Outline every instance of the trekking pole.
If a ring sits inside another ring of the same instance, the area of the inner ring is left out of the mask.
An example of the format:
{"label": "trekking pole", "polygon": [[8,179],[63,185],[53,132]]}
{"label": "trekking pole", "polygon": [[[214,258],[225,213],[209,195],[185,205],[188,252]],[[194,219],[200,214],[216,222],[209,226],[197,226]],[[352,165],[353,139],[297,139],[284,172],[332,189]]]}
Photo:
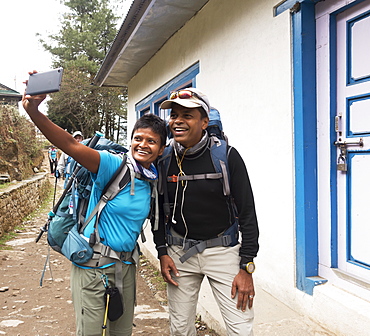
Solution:
{"label": "trekking pole", "polygon": [[53,209],[55,205],[56,191],[58,178],[55,176],[55,182],[54,189],[53,204]]}
{"label": "trekking pole", "polygon": [[106,306],[104,316],[104,321],[102,327],[102,336],[105,336],[106,335],[107,323],[108,309],[110,296],[111,295],[107,294],[106,299]]}
{"label": "trekking pole", "polygon": [[[50,262],[50,246],[48,246],[48,254],[47,254],[43,270],[42,271],[40,281],[40,287],[42,287],[42,283],[43,283],[46,270],[46,267],[49,266],[50,273],[52,280],[53,278],[53,272],[51,271]],[[52,212],[50,211],[48,215],[48,219],[45,224],[41,229],[40,227],[40,232],[35,241],[37,243],[40,239],[42,236],[48,229],[49,224],[53,217],[52,215],[51,217]],[[53,203],[53,207],[54,207],[55,201],[55,197],[57,190],[57,185],[58,179],[55,175],[54,195]]]}
{"label": "trekking pole", "polygon": [[[51,275],[51,279],[53,279],[52,271],[50,265],[50,246],[48,246],[48,252],[47,257],[45,261],[44,266],[40,280],[40,282],[39,284],[41,288],[43,284],[43,281],[46,271],[47,266],[49,266],[50,273]],[[40,227],[40,232],[38,236],[35,241],[37,243],[40,239],[42,237],[43,233],[47,231],[48,227],[49,224],[53,217],[53,213],[51,212],[49,212],[48,217],[48,219],[44,226],[41,229]],[[57,183],[57,177],[55,177],[54,197],[53,198],[53,207],[54,209],[56,193]]]}
{"label": "trekking pole", "polygon": [[[40,287],[42,287],[43,283],[44,275],[45,277],[46,267],[49,266],[50,273],[53,280],[53,278],[52,271],[50,265],[50,246],[48,246],[48,251],[47,258],[46,258],[44,266],[40,280]],[[49,224],[52,219],[52,212],[49,212],[48,217],[48,219],[44,226],[41,229],[40,227],[40,232],[38,236],[35,241],[37,243],[40,239],[42,237],[43,233],[47,231],[48,227]],[[54,197],[53,200],[53,206],[54,208],[56,193],[57,181],[57,177],[55,177]]]}
{"label": "trekking pole", "polygon": [[[49,212],[48,217],[48,219],[44,226],[40,228],[40,232],[38,236],[35,241],[37,243],[40,239],[42,237],[43,233],[47,231],[48,225],[50,222],[52,218]],[[53,198],[53,209],[55,205],[56,190],[57,186],[57,177],[55,177],[54,193]]]}
{"label": "trekking pole", "polygon": [[49,212],[48,217],[48,219],[44,226],[40,228],[40,232],[36,239],[35,240],[36,244],[39,241],[42,236],[45,231],[46,233],[49,224],[52,218],[50,215],[52,212]]}
{"label": "trekking pole", "polygon": [[[54,195],[54,199],[52,212],[51,210],[48,215],[48,219],[45,225],[41,228],[40,227],[40,232],[37,238],[36,239],[36,243],[39,241],[45,231],[46,233],[48,229],[48,226],[53,217],[54,217],[57,210],[64,199],[65,196],[69,191],[79,170],[81,169],[81,165],[77,165],[73,172],[73,173],[67,184],[67,185],[57,203],[57,204],[54,205],[55,199],[55,192]],[[88,147],[94,148],[97,143],[99,140],[103,135],[102,133],[98,132],[96,132],[94,136],[91,138],[87,144]],[[56,189],[56,185],[55,183],[55,187]]]}
{"label": "trekking pole", "polygon": [[108,310],[109,306],[110,296],[109,292],[107,290],[109,286],[108,280],[108,276],[106,274],[102,274],[101,277],[101,279],[105,288],[106,288],[105,294],[106,300],[106,305],[105,309],[103,322],[102,329],[102,336],[105,336],[106,334],[107,324]]}

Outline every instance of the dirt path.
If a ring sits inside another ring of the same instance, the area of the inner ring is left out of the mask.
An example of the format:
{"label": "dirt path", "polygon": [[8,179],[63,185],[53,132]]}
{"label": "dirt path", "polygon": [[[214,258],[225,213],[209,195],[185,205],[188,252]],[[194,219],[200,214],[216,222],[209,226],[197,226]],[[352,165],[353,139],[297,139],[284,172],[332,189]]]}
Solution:
{"label": "dirt path", "polygon": [[[48,211],[52,208],[52,200],[45,208],[37,210],[32,219],[24,223],[24,227],[19,231],[16,238],[7,243],[9,249],[0,251],[0,335],[17,336],[54,336],[61,335],[66,336],[75,334],[74,314],[70,290],[70,262],[61,255],[48,248],[45,234],[36,245],[35,241],[40,229],[45,223]],[[166,292],[157,275],[156,270],[143,258],[138,274],[137,303],[135,314],[133,335],[158,336],[169,335],[168,318],[166,303]],[[45,275],[41,287],[40,281],[45,262],[50,251],[50,268],[46,267]],[[211,331],[207,330],[206,326],[201,325],[197,335],[218,335]],[[63,181],[58,181],[58,193],[62,191]],[[54,184],[54,178],[50,177],[52,183]]]}

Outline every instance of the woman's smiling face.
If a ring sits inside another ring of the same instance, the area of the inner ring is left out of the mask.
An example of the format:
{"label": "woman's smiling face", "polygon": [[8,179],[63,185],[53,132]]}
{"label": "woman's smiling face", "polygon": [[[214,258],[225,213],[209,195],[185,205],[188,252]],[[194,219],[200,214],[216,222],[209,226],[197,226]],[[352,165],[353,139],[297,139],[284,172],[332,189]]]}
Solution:
{"label": "woman's smiling face", "polygon": [[164,145],[162,147],[160,135],[156,133],[150,128],[138,128],[134,133],[132,137],[131,144],[131,151],[132,157],[144,167],[149,168],[151,164],[155,161],[158,156],[161,155],[164,149]]}

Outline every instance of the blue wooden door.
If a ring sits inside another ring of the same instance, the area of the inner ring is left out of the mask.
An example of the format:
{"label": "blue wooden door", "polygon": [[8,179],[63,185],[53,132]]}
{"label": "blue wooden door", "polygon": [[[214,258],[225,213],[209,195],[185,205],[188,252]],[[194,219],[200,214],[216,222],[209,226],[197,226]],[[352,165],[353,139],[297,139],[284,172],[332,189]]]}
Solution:
{"label": "blue wooden door", "polygon": [[369,271],[370,263],[370,80],[370,5],[365,2],[344,11],[337,16],[337,116],[338,126],[336,130],[337,136],[337,161],[346,161],[347,171],[337,170],[338,192],[338,268],[352,274],[370,279]]}
{"label": "blue wooden door", "polygon": [[318,123],[319,212],[320,252],[320,275],[333,280],[337,275],[342,279],[354,279],[358,282],[370,282],[370,0],[359,2],[330,1],[317,5],[317,55],[318,65],[317,69]]}

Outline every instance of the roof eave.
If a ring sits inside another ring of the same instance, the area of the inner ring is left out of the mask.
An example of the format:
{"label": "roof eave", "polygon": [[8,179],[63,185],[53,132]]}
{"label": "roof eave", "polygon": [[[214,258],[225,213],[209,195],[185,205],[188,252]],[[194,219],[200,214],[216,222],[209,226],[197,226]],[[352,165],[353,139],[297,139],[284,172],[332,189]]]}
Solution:
{"label": "roof eave", "polygon": [[[148,0],[135,0],[132,5],[115,38],[110,49],[103,62],[97,74],[94,79],[94,85],[102,86],[107,77],[114,66],[116,62],[119,57],[119,55],[133,35],[142,17],[152,1]],[[120,86],[124,86],[127,84],[119,85]]]}
{"label": "roof eave", "polygon": [[174,0],[170,1],[166,0],[135,0],[132,5],[115,39],[98,72],[93,81],[95,85],[102,86],[127,86],[129,82],[137,73],[167,41],[178,30],[202,8],[209,1],[207,0]]}

